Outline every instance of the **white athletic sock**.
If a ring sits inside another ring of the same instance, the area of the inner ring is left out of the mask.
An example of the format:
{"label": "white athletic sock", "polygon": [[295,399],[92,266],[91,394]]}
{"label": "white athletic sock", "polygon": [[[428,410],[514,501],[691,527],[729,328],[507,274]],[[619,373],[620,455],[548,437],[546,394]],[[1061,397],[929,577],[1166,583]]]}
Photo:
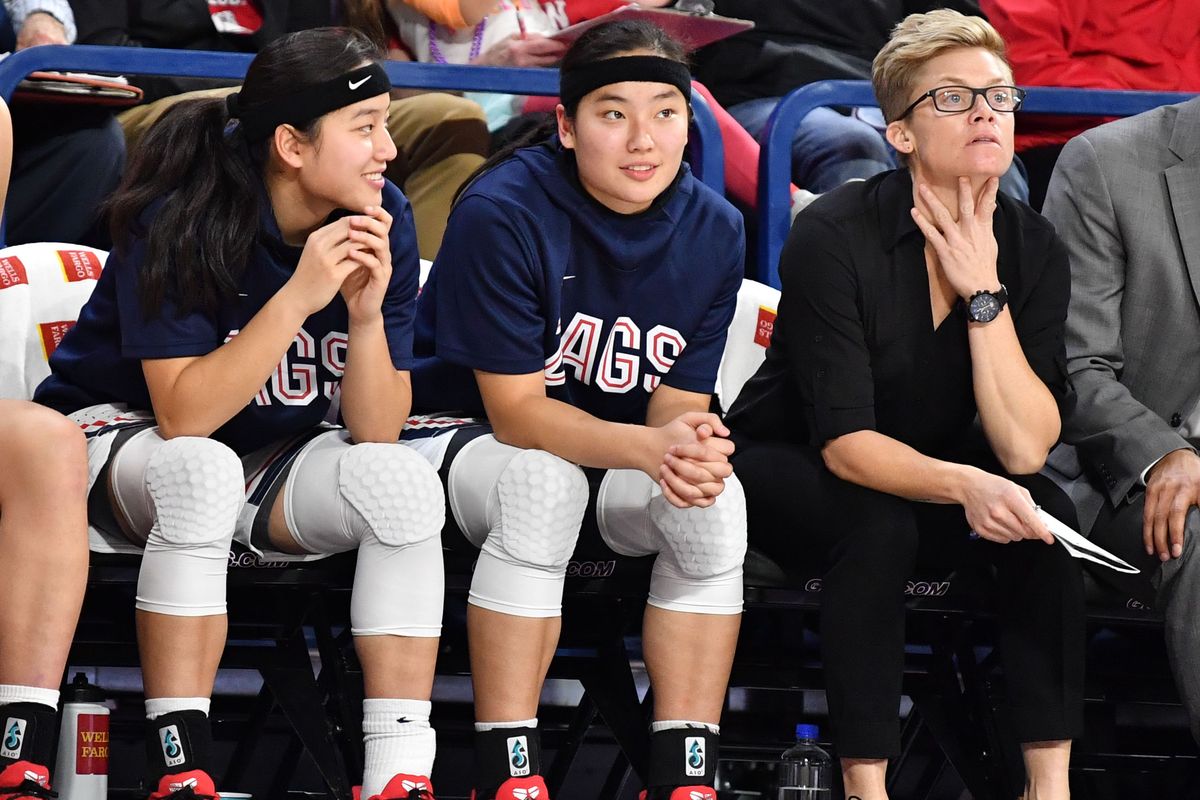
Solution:
{"label": "white athletic sock", "polygon": [[364,773],[361,796],[365,800],[381,793],[392,778],[399,773],[428,777],[431,773],[436,753],[436,735],[429,723],[432,702],[406,699],[390,699],[368,698],[363,703],[363,724],[365,755]]}
{"label": "white athletic sock", "polygon": [[720,726],[715,724],[697,721],[681,720],[664,720],[652,722],[650,728],[650,733],[656,733],[667,730],[686,728],[704,728],[715,735],[720,735]]}
{"label": "white athletic sock", "polygon": [[524,720],[496,722],[476,722],[474,726],[476,732],[483,732],[495,729],[522,728],[537,728],[538,724],[537,718]]}
{"label": "white athletic sock", "polygon": [[43,705],[57,710],[60,696],[59,690],[19,685],[0,684],[0,705],[16,703],[33,703]]}
{"label": "white athletic sock", "polygon": [[152,721],[163,715],[174,712],[189,710],[197,710],[207,715],[209,714],[211,702],[210,698],[204,697],[168,697],[164,698],[146,698],[145,703],[146,718]]}

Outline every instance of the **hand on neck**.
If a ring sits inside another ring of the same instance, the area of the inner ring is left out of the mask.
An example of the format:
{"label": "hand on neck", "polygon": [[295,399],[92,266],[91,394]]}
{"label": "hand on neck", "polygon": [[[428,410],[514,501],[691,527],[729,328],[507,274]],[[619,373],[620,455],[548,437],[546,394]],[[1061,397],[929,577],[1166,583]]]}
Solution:
{"label": "hand on neck", "polygon": [[[926,172],[914,166],[912,172],[914,205],[927,219],[935,221],[939,218],[920,196],[919,186],[923,184],[929,188],[949,212],[953,220],[957,222],[960,215],[960,175],[942,175]],[[970,176],[971,194],[974,206],[978,206],[990,176],[982,175]]]}

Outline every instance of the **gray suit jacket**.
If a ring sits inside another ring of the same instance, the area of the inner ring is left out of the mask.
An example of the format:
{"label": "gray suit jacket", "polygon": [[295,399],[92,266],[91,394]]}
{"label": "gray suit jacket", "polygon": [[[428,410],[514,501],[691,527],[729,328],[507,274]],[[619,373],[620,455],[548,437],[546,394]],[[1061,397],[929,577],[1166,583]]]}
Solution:
{"label": "gray suit jacket", "polygon": [[1043,213],[1055,224],[1071,255],[1072,291],[1066,329],[1068,371],[1077,402],[1062,426],[1064,445],[1054,450],[1048,463],[1079,508],[1081,527],[1089,531],[1105,497],[1115,506],[1140,485],[1141,472],[1166,454],[1189,445],[1177,431],[1200,398],[1200,98],[1101,126],[1072,139],[1063,150],[1050,183]]}

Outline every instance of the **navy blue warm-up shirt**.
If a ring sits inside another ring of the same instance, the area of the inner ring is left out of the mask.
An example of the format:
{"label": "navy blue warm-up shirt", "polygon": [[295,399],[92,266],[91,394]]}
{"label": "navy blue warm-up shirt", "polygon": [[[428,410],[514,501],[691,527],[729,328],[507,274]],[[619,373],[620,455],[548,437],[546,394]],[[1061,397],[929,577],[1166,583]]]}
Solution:
{"label": "navy blue warm-up shirt", "polygon": [[[169,298],[155,316],[144,315],[138,293],[141,268],[146,252],[146,239],[134,236],[127,252],[114,251],[75,327],[66,336],[50,360],[52,373],[37,389],[34,400],[67,414],[100,403],[124,403],[132,409],[151,410],[151,402],[140,360],[207,355],[237,334],[292,276],[303,249],[284,243],[266,193],[262,188],[259,234],[236,294],[214,314],[197,311],[181,316]],[[242,455],[272,442],[314,427],[326,419],[344,371],[348,342],[348,310],[339,294],[326,307],[307,318],[280,363],[254,399],[212,435]],[[413,321],[419,274],[416,236],[409,203],[391,182],[385,184],[382,206],[393,216],[390,238],[393,273],[382,307],[392,363],[398,371],[412,368]],[[143,217],[147,230],[158,200]],[[332,214],[329,222],[349,212]]]}
{"label": "navy blue warm-up shirt", "polygon": [[471,370],[508,374],[544,373],[547,394],[611,422],[643,423],[651,392],[661,383],[689,392],[712,392],[743,273],[744,238],[742,217],[728,202],[693,177],[685,164],[675,182],[646,211],[631,215],[617,214],[589,196],[578,181],[573,154],[552,141],[521,150],[473,182],[456,204],[434,267],[418,303],[416,353],[425,358],[414,373],[415,403],[424,411],[483,412]]}

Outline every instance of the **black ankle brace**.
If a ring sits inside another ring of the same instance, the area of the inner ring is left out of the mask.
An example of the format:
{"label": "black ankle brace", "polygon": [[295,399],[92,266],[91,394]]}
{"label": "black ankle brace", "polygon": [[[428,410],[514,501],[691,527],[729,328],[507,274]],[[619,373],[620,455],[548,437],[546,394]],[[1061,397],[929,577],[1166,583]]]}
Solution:
{"label": "black ankle brace", "polygon": [[185,710],[165,714],[146,722],[146,749],[149,786],[155,787],[164,775],[197,770],[209,771],[211,758],[211,725],[207,715],[198,710]]}
{"label": "black ankle brace", "polygon": [[481,798],[491,798],[502,783],[512,777],[526,777],[540,774],[540,735],[537,728],[500,728],[475,733],[476,771],[476,787]]}
{"label": "black ankle brace", "polygon": [[680,786],[714,786],[719,752],[719,736],[706,728],[674,728],[651,734],[651,743],[647,785],[650,789],[663,788],[673,789]]}
{"label": "black ankle brace", "polygon": [[0,705],[0,723],[3,727],[0,731],[0,768],[19,761],[26,761],[42,766],[50,766],[56,746],[57,709],[38,703],[20,702]]}

